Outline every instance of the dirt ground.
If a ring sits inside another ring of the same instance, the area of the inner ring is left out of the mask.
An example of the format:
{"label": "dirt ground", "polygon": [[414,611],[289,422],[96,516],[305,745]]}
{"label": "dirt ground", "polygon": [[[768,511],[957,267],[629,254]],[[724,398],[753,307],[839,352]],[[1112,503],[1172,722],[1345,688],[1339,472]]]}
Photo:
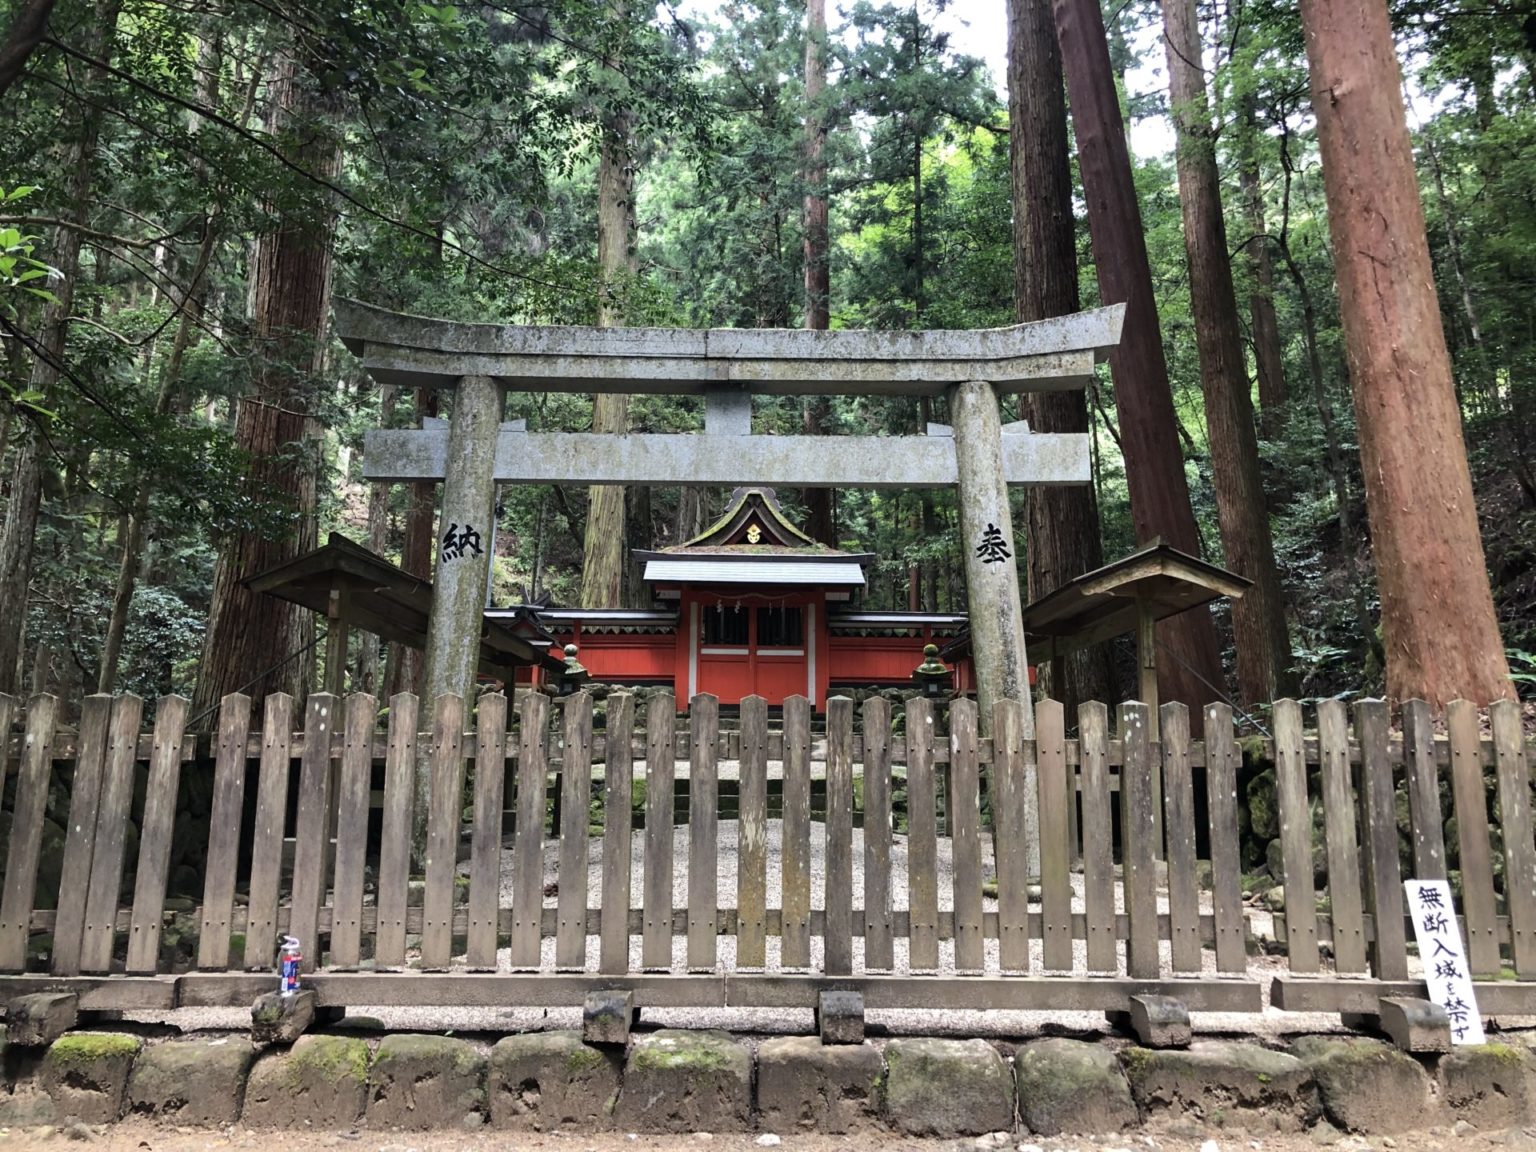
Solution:
{"label": "dirt ground", "polygon": [[[354,1149],[358,1152],[578,1152],[759,1152],[762,1135],[690,1135],[658,1136],[618,1134],[478,1132],[409,1134],[348,1131],[256,1132],[239,1128],[212,1131],[168,1128],[130,1121],[106,1128],[63,1130],[0,1130],[0,1146],[8,1152],[63,1152],[70,1149],[95,1148],[108,1152],[208,1152],[223,1149],[280,1149],[284,1152],[313,1152]],[[1329,1146],[1341,1152],[1435,1152],[1452,1147],[1458,1152],[1536,1152],[1536,1129],[1514,1129],[1488,1133],[1440,1128],[1391,1137],[1344,1135],[1324,1125],[1308,1132],[1283,1135],[1209,1129],[1182,1121],[1145,1133],[1095,1137],[1060,1137],[1014,1136],[1005,1144],[973,1139],[922,1140],[885,1133],[848,1136],[788,1135],[777,1146],[783,1152],[1022,1152],[1307,1152]]]}

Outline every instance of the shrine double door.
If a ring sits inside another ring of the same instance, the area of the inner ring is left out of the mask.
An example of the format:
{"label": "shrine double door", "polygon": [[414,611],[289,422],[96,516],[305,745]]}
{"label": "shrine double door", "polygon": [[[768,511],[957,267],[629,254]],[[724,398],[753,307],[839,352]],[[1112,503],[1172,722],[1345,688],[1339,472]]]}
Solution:
{"label": "shrine double door", "polygon": [[743,596],[696,601],[688,604],[689,692],[715,694],[723,704],[737,704],[748,695],[762,695],[770,705],[780,705],[788,696],[803,694],[819,707],[824,691],[818,681],[818,648],[824,648],[824,605],[816,600]]}

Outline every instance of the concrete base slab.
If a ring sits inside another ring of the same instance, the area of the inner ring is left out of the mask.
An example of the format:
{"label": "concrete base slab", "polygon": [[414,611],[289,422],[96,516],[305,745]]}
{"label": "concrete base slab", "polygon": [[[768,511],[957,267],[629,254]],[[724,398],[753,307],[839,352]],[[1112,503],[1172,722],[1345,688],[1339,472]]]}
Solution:
{"label": "concrete base slab", "polygon": [[540,1131],[568,1127],[591,1130],[611,1129],[620,1091],[623,1057],[613,1046],[598,1047],[584,1043],[582,1034],[573,1030],[510,1036],[498,1042],[491,1052],[488,1088],[491,1123],[499,1127]]}
{"label": "concrete base slab", "polygon": [[887,1074],[883,1107],[888,1122],[900,1131],[917,1136],[951,1137],[1012,1130],[1015,1126],[1014,1080],[999,1052],[983,1040],[902,1038],[891,1041],[886,1048]]}
{"label": "concrete base slab", "polygon": [[1187,1050],[1134,1048],[1121,1055],[1135,1101],[1145,1117],[1186,1115],[1208,1124],[1233,1124],[1293,1131],[1313,1123],[1322,1111],[1313,1076],[1296,1057],[1240,1041],[1197,1041]]}
{"label": "concrete base slab", "polygon": [[623,1089],[614,1118],[622,1128],[639,1132],[747,1131],[752,1127],[752,1061],[750,1051],[725,1032],[665,1030],[635,1038],[625,1065]]}
{"label": "concrete base slab", "polygon": [[1138,1113],[1126,1076],[1115,1054],[1102,1044],[1059,1038],[1048,1038],[1025,1044],[1015,1054],[1015,1071],[1021,1119],[1026,1130],[1050,1137],[1063,1133],[1114,1133],[1137,1122]]}
{"label": "concrete base slab", "polygon": [[1325,1112],[1332,1123],[1343,1130],[1365,1134],[1397,1134],[1430,1124],[1433,1113],[1429,1076],[1415,1059],[1394,1047],[1376,1040],[1352,1037],[1314,1036],[1298,1038],[1291,1049],[1314,1076]]}
{"label": "concrete base slab", "polygon": [[766,1039],[758,1049],[757,1098],[760,1128],[781,1135],[798,1131],[831,1134],[846,1134],[879,1126],[879,1086],[885,1066],[880,1053],[869,1044],[824,1044],[819,1037],[801,1036]]}
{"label": "concrete base slab", "polygon": [[815,1022],[822,1043],[831,1045],[846,1044],[862,1044],[865,1037],[865,1008],[863,996],[857,991],[821,991],[815,1013]]}
{"label": "concrete base slab", "polygon": [[256,1061],[248,1079],[241,1123],[252,1128],[321,1128],[353,1125],[362,1118],[367,1102],[370,1058],[367,1042],[361,1038],[330,1035],[307,1035],[299,1037],[289,1048],[270,1050]]}
{"label": "concrete base slab", "polygon": [[7,1044],[16,1047],[45,1047],[76,1025],[78,1016],[78,997],[72,993],[50,993],[25,994],[11,999],[6,1006]]}
{"label": "concrete base slab", "polygon": [[485,1117],[486,1054],[464,1040],[428,1035],[400,1034],[387,1036],[378,1046],[369,1074],[368,1124],[372,1128],[396,1128],[416,1130],[462,1126],[470,1115]]}
{"label": "concrete base slab", "polygon": [[243,1037],[217,1039],[173,1040],[150,1046],[135,1061],[128,1088],[128,1111],[183,1125],[227,1125],[239,1117],[248,1072],[255,1052]]}
{"label": "concrete base slab", "polygon": [[78,1032],[61,1037],[50,1046],[44,1058],[41,1073],[42,1086],[52,1099],[60,1116],[75,1116],[89,1125],[116,1121],[122,1114],[130,1073],[143,1044],[139,1037],[120,1033]]}

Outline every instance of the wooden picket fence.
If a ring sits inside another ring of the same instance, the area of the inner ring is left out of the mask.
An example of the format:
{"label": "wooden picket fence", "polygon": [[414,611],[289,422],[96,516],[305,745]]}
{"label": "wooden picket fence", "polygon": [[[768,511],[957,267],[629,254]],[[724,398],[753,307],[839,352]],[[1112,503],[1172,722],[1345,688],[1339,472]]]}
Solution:
{"label": "wooden picket fence", "polygon": [[[1034,739],[1025,741],[1023,704],[1000,701],[984,738],[974,702],[910,700],[898,717],[885,699],[827,701],[825,736],[813,733],[811,704],[793,697],[774,721],[761,698],[743,702],[736,731],[722,731],[716,699],[699,695],[681,722],[671,696],[651,696],[641,724],[630,693],[609,694],[598,713],[586,691],[558,701],[530,691],[511,709],[502,695],[435,700],[428,725],[415,696],[393,697],[383,723],[374,697],[311,695],[299,731],[290,697],[268,696],[257,728],[248,697],[226,697],[212,741],[185,734],[186,700],[161,698],[151,734],[140,734],[144,703],[133,696],[87,698],[76,732],[56,728],[57,701],[0,699],[5,758],[10,829],[0,884],[0,995],[60,986],[80,991],[84,1008],[147,1009],[245,1005],[271,986],[277,937],[298,936],[321,1005],[577,1005],[594,988],[632,990],[641,1006],[812,1007],[823,990],[857,989],[869,1007],[1125,1010],[1135,994],[1173,995],[1195,1011],[1261,1011],[1262,985],[1250,967],[1239,854],[1239,750],[1230,707],[1208,706],[1198,742],[1183,704],[1164,705],[1155,742],[1144,704],[1121,704],[1112,738],[1106,706],[1083,704],[1072,740],[1057,702],[1034,704]],[[1448,769],[1461,859],[1455,880],[1474,973],[1497,978],[1507,954],[1515,979],[1480,982],[1484,1013],[1535,1013],[1536,894],[1527,758],[1514,705],[1494,708],[1492,740],[1480,740],[1475,709],[1452,705],[1448,740],[1435,737],[1428,708],[1407,705],[1402,738],[1390,736],[1385,704],[1365,702],[1321,704],[1316,735],[1304,735],[1300,707],[1283,700],[1273,710],[1287,916],[1275,918],[1290,971],[1275,979],[1271,1001],[1282,1009],[1370,1013],[1383,995],[1424,995],[1410,973],[1394,791],[1400,774],[1413,809],[1412,875],[1447,875],[1439,781]],[[180,778],[211,771],[212,801],[199,907],[166,904]],[[66,830],[56,891],[38,892],[39,862],[50,813]],[[1499,885],[1492,868],[1484,763],[1495,768],[1505,868]],[[1039,898],[1031,899],[1025,854],[1030,797],[1039,811]],[[721,768],[737,782],[736,830],[721,836]],[[1315,912],[1313,841],[1327,857],[1327,907]],[[426,805],[424,867],[412,867],[416,806]],[[680,761],[687,763],[687,820],[679,827],[673,805]],[[768,818],[768,777],[782,780],[782,819]],[[825,822],[812,821],[812,778],[825,782]],[[162,939],[172,929],[196,947],[179,961]],[[893,833],[893,813],[903,793],[906,835]],[[636,786],[644,793],[642,826],[631,818]]]}

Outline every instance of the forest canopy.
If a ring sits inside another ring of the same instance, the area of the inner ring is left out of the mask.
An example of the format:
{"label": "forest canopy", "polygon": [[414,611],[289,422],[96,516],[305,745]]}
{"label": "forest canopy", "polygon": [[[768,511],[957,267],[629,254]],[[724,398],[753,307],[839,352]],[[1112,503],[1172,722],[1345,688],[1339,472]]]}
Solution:
{"label": "forest canopy", "polygon": [[[1321,61],[1309,61],[1302,20],[1325,20],[1331,1],[1121,2],[1012,0],[1012,81],[955,48],[947,0],[734,0],[688,6],[509,0],[462,6],[406,0],[192,0],[0,0],[0,691],[183,693],[200,702],[247,686],[240,662],[290,691],[313,684],[321,651],[312,621],[267,607],[266,650],[224,659],[219,619],[256,569],[340,532],[427,577],[434,550],[432,485],[370,485],[361,478],[362,432],[448,416],[449,398],[377,385],[333,336],[327,304],[334,293],[402,312],[492,323],[918,329],[986,328],[1102,302],[1108,287],[1101,136],[1154,120],[1179,133],[1167,154],[1130,154],[1126,209],[1138,209],[1172,416],[1164,465],[1187,486],[1190,547],[1274,589],[1262,618],[1214,612],[1219,686],[1249,706],[1275,695],[1379,694],[1393,686],[1366,456],[1377,450],[1355,415],[1369,374],[1328,207],[1342,172],[1313,104]],[[1481,542],[1508,679],[1536,692],[1536,164],[1536,11],[1518,4],[1394,0],[1386,10],[1405,87],[1412,165]],[[950,491],[779,492],[791,515],[842,548],[875,554],[862,604],[871,610],[966,610],[955,496]],[[1137,510],[1144,368],[1104,365],[1076,411],[1049,413],[1007,400],[1003,419],[1081,420],[1092,441],[1092,487],[1070,507],[1015,494],[1022,580],[1036,596],[1056,585],[1029,558],[1040,517],[1080,520],[1077,557],[1119,558],[1153,535]],[[582,604],[595,497],[575,484],[500,489],[491,596],[494,603]],[[720,513],[726,493],[676,487],[628,490],[618,510],[616,604],[649,606],[629,551],[687,540]],[[756,399],[758,431],[898,434],[947,421],[944,401],[866,397]],[[596,414],[590,396],[511,393],[505,416],[544,431],[701,429],[701,401],[636,395],[619,414]],[[360,634],[348,654],[350,685],[380,694],[419,684],[419,661]],[[1089,57],[1068,34],[1086,13],[1104,20],[1103,115],[1090,136]],[[1030,165],[1019,127],[1057,117],[1068,136],[1061,177]],[[1135,686],[1128,648],[1073,685],[1125,699]],[[1054,248],[1031,248],[1032,211],[1055,216]],[[1392,536],[1393,573],[1416,566]]]}

